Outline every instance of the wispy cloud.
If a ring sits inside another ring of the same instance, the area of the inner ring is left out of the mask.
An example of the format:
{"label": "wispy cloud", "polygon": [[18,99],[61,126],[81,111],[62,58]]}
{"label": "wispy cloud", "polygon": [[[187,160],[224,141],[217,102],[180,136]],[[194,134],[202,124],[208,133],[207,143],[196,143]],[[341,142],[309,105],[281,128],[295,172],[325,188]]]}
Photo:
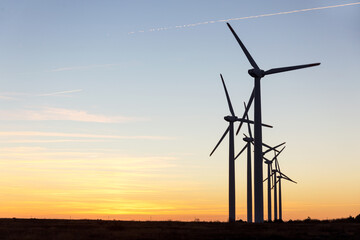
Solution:
{"label": "wispy cloud", "polygon": [[[105,139],[81,139],[77,138],[75,139],[44,139],[46,140],[40,139],[21,139],[11,140],[7,139],[1,140],[0,138],[0,143],[32,143],[30,144],[39,143],[61,143],[74,142],[78,143],[79,142],[103,142],[107,140]],[[9,136],[11,136],[10,134]]]}
{"label": "wispy cloud", "polygon": [[97,114],[93,114],[83,110],[77,110],[61,108],[45,107],[38,110],[20,110],[0,111],[0,120],[20,120],[41,121],[56,120],[86,122],[111,123],[117,123],[135,121],[143,120],[144,119],[135,118],[120,116],[108,116]]}
{"label": "wispy cloud", "polygon": [[20,92],[1,92],[0,95],[0,99],[5,100],[20,100],[22,98],[26,97],[30,97],[31,95],[26,93]]}
{"label": "wispy cloud", "polygon": [[97,64],[81,66],[75,66],[65,67],[55,68],[49,71],[52,72],[56,72],[69,71],[80,70],[84,70],[96,68],[114,67],[115,66],[120,66],[124,65],[119,63],[116,63],[112,64]]}
{"label": "wispy cloud", "polygon": [[21,92],[4,92],[0,93],[0,99],[5,100],[19,100],[24,98],[35,97],[55,96],[69,96],[70,94],[80,92],[84,90],[80,89],[75,89],[73,90],[69,90],[54,92],[38,94],[33,94]]}
{"label": "wispy cloud", "polygon": [[114,135],[92,134],[73,133],[51,132],[29,131],[2,131],[4,132],[0,132],[0,137],[55,137],[76,138],[98,139],[125,139],[132,140],[130,139],[159,140],[170,140],[174,138],[163,136],[148,136],[144,135],[138,136],[132,136]]}
{"label": "wispy cloud", "polygon": [[224,22],[243,20],[248,19],[266,17],[272,16],[289,14],[296,13],[311,11],[327,9],[340,7],[351,6],[360,4],[360,2],[356,2],[352,3],[337,5],[328,6],[311,8],[305,9],[296,10],[281,12],[265,14],[242,17],[217,20],[213,20],[204,22],[200,22],[191,24],[181,25],[170,27],[166,27],[154,28],[146,30],[142,30],[138,31],[130,32],[128,34],[142,33],[147,32],[152,32],[163,31],[172,29],[176,29],[192,27],[209,24]]}
{"label": "wispy cloud", "polygon": [[5,100],[17,100],[17,98],[5,95],[6,94],[1,94],[0,97],[0,99]]}
{"label": "wispy cloud", "polygon": [[56,92],[41,94],[35,95],[38,96],[52,96],[63,95],[61,96],[66,95],[71,93],[75,93],[83,91],[82,89],[78,89],[74,90],[71,90]]}

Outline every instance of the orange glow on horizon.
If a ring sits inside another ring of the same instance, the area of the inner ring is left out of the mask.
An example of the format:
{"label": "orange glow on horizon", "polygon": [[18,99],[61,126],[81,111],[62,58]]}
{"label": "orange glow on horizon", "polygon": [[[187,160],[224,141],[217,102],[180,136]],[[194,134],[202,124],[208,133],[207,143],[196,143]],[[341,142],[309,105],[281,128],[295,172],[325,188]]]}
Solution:
{"label": "orange glow on horizon", "polygon": [[[0,152],[1,159],[0,167],[4,170],[0,176],[0,217],[7,218],[45,218],[100,219],[133,220],[171,220],[192,221],[196,219],[207,221],[227,221],[228,215],[227,184],[226,167],[221,169],[223,175],[215,176],[209,176],[202,179],[197,178],[197,173],[202,170],[196,167],[182,172],[177,169],[178,158],[171,156],[154,156],[126,157],[115,151],[109,152],[94,149],[89,151],[68,151],[51,150],[39,147],[24,147],[20,148],[3,148]],[[305,219],[309,217],[316,219],[332,219],[358,215],[360,213],[359,194],[351,192],[352,186],[344,186],[338,189],[338,194],[333,194],[332,189],[336,183],[329,185],[319,182],[314,183],[311,179],[304,179],[301,184],[296,185],[285,183],[283,197],[283,219]],[[236,218],[246,220],[245,175],[239,172],[237,182]],[[267,220],[267,213],[266,184],[264,184],[264,216]]]}

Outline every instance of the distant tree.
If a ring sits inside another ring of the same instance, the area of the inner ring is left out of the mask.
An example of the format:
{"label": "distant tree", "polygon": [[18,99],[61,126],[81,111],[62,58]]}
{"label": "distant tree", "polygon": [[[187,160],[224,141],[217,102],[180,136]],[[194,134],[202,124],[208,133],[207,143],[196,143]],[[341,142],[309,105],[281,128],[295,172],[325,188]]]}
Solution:
{"label": "distant tree", "polygon": [[360,214],[358,214],[355,218],[356,223],[357,222],[360,222]]}

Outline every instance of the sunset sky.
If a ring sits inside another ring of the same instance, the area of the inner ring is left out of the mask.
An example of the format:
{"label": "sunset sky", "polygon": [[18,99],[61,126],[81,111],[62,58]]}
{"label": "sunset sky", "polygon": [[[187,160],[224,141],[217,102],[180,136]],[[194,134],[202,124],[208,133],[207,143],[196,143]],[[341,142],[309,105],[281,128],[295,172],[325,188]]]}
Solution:
{"label": "sunset sky", "polygon": [[[248,100],[253,87],[253,80],[246,72],[251,67],[225,22],[230,23],[259,65],[264,69],[317,62],[322,62],[318,67],[267,76],[262,79],[262,121],[275,127],[263,130],[263,141],[271,146],[286,141],[286,148],[278,159],[283,172],[299,183],[283,182],[283,216],[285,220],[310,218],[327,219],[360,215],[360,166],[359,147],[360,123],[360,24],[360,2],[355,0],[235,0],[219,1],[213,0],[179,1],[151,0],[91,1],[2,0],[0,7],[0,218],[9,217],[119,219],[124,220],[228,220],[228,142],[226,138],[211,158],[210,153],[227,127],[224,118],[229,112],[219,75],[223,73],[236,114],[240,116],[243,112],[243,102]],[[236,163],[236,218],[246,220],[246,164],[244,154]],[[235,138],[236,153],[244,146],[242,135]],[[267,216],[267,194],[264,186],[265,220]],[[327,8],[323,7],[356,3],[357,4]]]}

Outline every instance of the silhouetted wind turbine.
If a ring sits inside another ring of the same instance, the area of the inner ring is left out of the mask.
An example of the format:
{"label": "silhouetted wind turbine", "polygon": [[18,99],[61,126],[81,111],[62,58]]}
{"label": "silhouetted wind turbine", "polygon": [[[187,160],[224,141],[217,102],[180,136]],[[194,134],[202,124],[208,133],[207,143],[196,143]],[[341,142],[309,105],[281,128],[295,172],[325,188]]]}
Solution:
{"label": "silhouetted wind turbine", "polygon": [[[278,179],[276,183],[275,181],[275,187],[277,182],[279,183],[279,220],[282,221],[282,192],[281,183],[281,179],[284,179],[292,182],[296,184],[298,183],[294,181],[287,176],[281,172],[279,163],[278,162],[277,157],[275,160],[276,168],[275,172],[279,173],[279,176],[277,176]],[[276,182],[276,177],[275,180]]]}
{"label": "silhouetted wind turbine", "polygon": [[272,164],[275,159],[277,159],[277,156],[285,149],[285,145],[280,151],[278,151],[275,149],[285,144],[285,142],[273,147],[269,147],[269,149],[263,153],[263,154],[269,151],[269,150],[273,150],[275,155],[272,159],[273,160],[268,160],[267,158],[263,157],[268,167],[267,168],[267,172],[268,176],[265,180],[264,178],[264,182],[267,181],[268,189],[267,191],[268,195],[268,221],[271,221],[272,219],[271,212],[272,214],[271,203],[271,188],[272,190],[271,181],[271,177],[273,173],[272,170]]}
{"label": "silhouetted wind turbine", "polygon": [[[263,77],[267,75],[300,69],[319,65],[320,63],[307,64],[287,67],[275,68],[265,71],[260,69],[229,23],[226,23],[231,31],[245,54],[253,69],[248,70],[249,75],[253,77],[255,86],[248,105],[244,115],[246,115],[250,107],[253,98],[255,99],[254,116],[254,178],[255,218],[255,222],[260,223],[264,221],[263,214],[263,183],[262,148],[262,139],[261,116],[261,92],[260,81]],[[241,122],[239,128],[237,132],[238,133],[241,126]]]}
{"label": "silhouetted wind turbine", "polygon": [[[234,122],[238,121],[243,122],[251,123],[253,124],[254,122],[249,120],[236,117],[231,102],[225,83],[221,74],[220,74],[227,100],[229,109],[231,114],[231,116],[225,116],[224,118],[228,123],[229,121],[229,125],[228,127],[213,150],[210,154],[210,156],[214,153],[217,148],[228,133],[229,133],[229,221],[231,222],[235,221],[235,181],[234,158]],[[273,127],[268,125],[264,124],[262,126]]]}

